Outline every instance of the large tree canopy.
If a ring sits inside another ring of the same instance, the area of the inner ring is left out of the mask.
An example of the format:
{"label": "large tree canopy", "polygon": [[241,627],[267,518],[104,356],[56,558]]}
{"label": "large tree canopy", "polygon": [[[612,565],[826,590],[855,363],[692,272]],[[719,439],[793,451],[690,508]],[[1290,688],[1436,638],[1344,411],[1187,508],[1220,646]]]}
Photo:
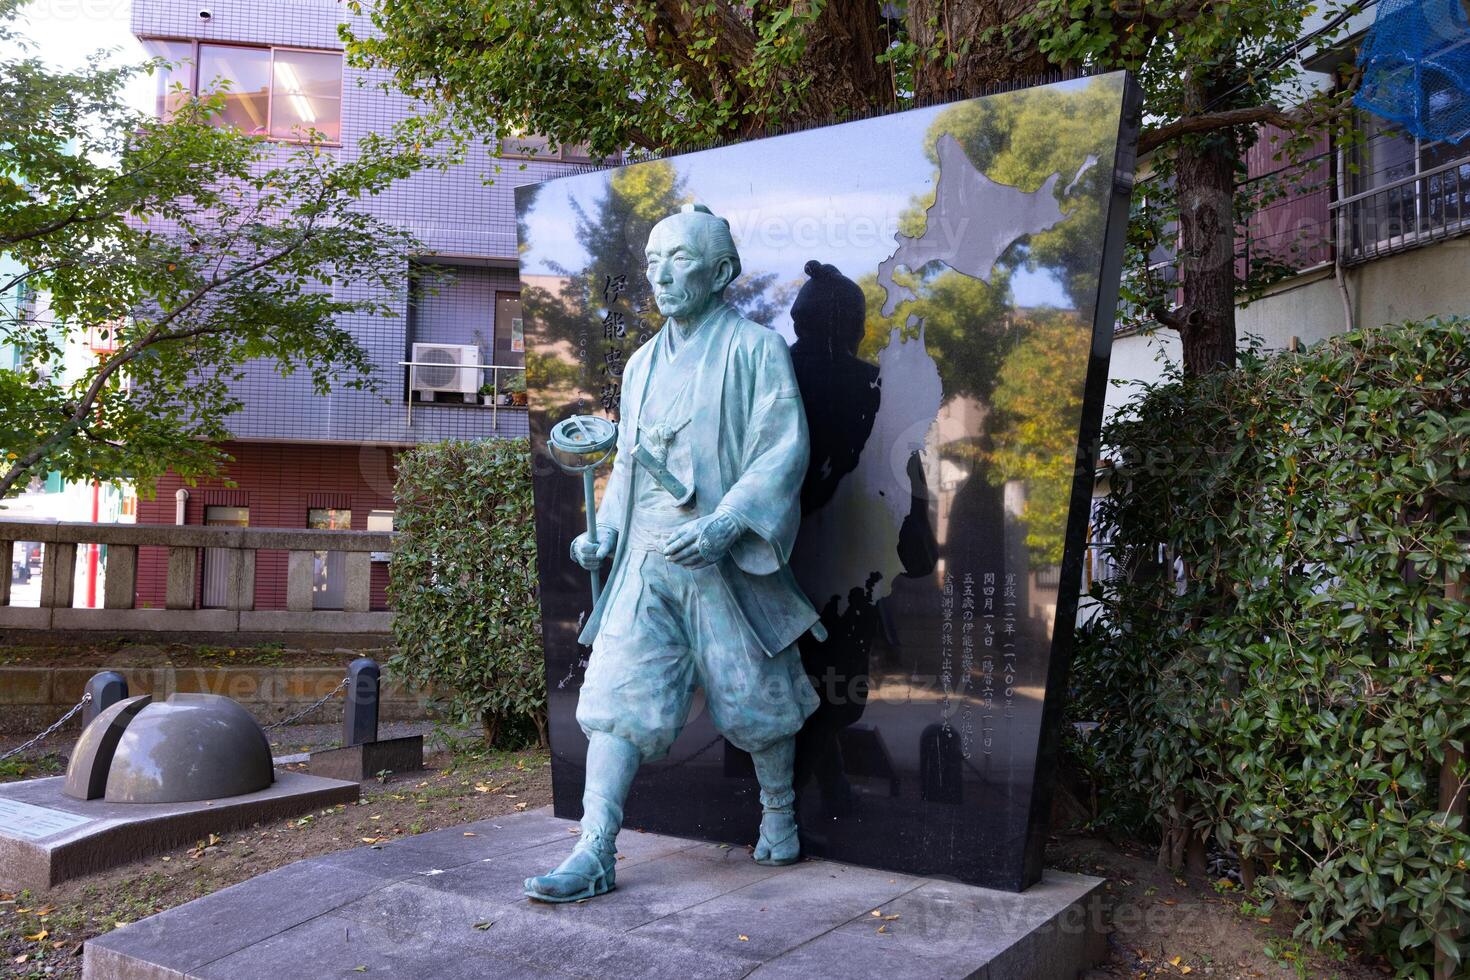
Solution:
{"label": "large tree canopy", "polygon": [[352,0],[351,10],[371,13],[374,33],[348,33],[354,54],[365,63],[389,68],[402,88],[432,104],[452,104],[461,122],[500,137],[527,130],[606,154],[636,146],[651,150],[747,136],[775,127],[884,109],[900,98],[932,99],[1047,71],[1046,55],[1034,48],[1013,50],[995,33],[987,34],[1031,6],[1031,0],[913,0],[892,5],[869,0],[815,0],[799,3],[734,3],[727,0],[385,0],[370,5]]}
{"label": "large tree canopy", "polygon": [[[371,387],[373,380],[368,356],[336,319],[345,312],[393,313],[389,300],[402,287],[411,236],[370,216],[357,203],[422,164],[415,147],[375,136],[355,152],[325,148],[314,138],[294,148],[279,147],[216,125],[222,95],[181,101],[168,121],[144,116],[126,107],[124,86],[147,66],[105,67],[97,60],[77,72],[57,71],[31,55],[14,27],[19,2],[0,0],[0,41],[13,51],[0,65],[0,252],[9,271],[0,274],[0,348],[10,348],[15,367],[0,368],[0,498],[20,491],[50,470],[76,479],[132,479],[145,491],[168,468],[190,478],[218,471],[227,418],[242,405],[230,386],[248,360],[265,360],[284,373],[304,370],[321,393],[336,385]],[[102,352],[82,370],[66,371],[67,351],[89,344]]]}
{"label": "large tree canopy", "polygon": [[[392,70],[396,83],[436,107],[448,107],[465,130],[491,140],[528,131],[605,154],[636,147],[655,150],[745,137],[776,128],[974,94],[1055,71],[1131,69],[1144,89],[1147,121],[1140,149],[1156,151],[1153,207],[1136,222],[1130,242],[1129,308],[1182,334],[1186,370],[1202,373],[1234,361],[1236,294],[1253,283],[1236,274],[1234,242],[1248,204],[1234,194],[1242,151],[1256,139],[1260,124],[1281,125],[1302,146],[1339,115],[1344,92],[1309,98],[1300,90],[1302,38],[1309,16],[1320,12],[1328,25],[1311,43],[1330,43],[1362,2],[1284,3],[1279,0],[980,0],[822,0],[748,4],[722,0],[468,0],[386,0],[372,8],[373,33],[347,34],[358,60]],[[1182,283],[1165,285],[1146,276],[1149,254],[1177,222]],[[1053,144],[1044,119],[996,151],[1026,169]],[[1080,219],[1062,234],[1031,245],[1063,260],[1068,237],[1092,230]],[[985,120],[968,140],[972,158],[987,158]]]}
{"label": "large tree canopy", "polygon": [[[1362,1],[1327,0],[1317,5],[1269,0],[1160,0],[1102,3],[1091,0],[1039,0],[1004,30],[1018,44],[1037,43],[1052,61],[1104,70],[1128,69],[1140,80],[1149,127],[1141,134],[1140,151],[1153,154],[1148,212],[1140,214],[1130,233],[1130,271],[1124,296],[1144,320],[1178,330],[1182,340],[1186,373],[1204,373],[1234,366],[1237,341],[1234,312],[1238,294],[1263,285],[1259,269],[1238,270],[1235,241],[1256,199],[1237,193],[1245,153],[1268,123],[1287,131],[1279,155],[1291,158],[1348,117],[1343,112],[1356,80],[1319,93],[1308,92],[1299,55],[1337,39]],[[1179,282],[1165,282],[1148,275],[1149,255],[1159,246],[1178,250]],[[1314,15],[1321,15],[1321,26],[1308,39],[1307,26]],[[1278,275],[1284,270],[1273,264],[1267,274]]]}

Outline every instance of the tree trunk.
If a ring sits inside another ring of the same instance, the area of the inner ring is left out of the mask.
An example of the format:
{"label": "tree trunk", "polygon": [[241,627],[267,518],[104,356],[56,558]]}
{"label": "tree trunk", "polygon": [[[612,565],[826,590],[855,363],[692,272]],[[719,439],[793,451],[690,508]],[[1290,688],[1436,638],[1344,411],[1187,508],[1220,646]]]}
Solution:
{"label": "tree trunk", "polygon": [[[913,71],[914,96],[918,101],[978,94],[991,86],[1015,83],[1057,70],[1029,39],[1012,52],[1004,39],[982,39],[983,32],[1006,24],[1036,6],[1036,0],[909,0],[907,7],[907,27],[910,38],[919,48]],[[938,58],[928,58],[926,52],[936,49],[940,52]]]}
{"label": "tree trunk", "polygon": [[482,731],[486,746],[494,749],[503,727],[503,715],[485,709],[481,714]]}
{"label": "tree trunk", "polygon": [[806,48],[797,66],[796,75],[810,77],[811,84],[804,95],[800,121],[820,121],[839,118],[843,114],[888,107],[894,102],[895,92],[889,67],[875,60],[886,50],[889,39],[881,14],[881,6],[868,0],[829,0],[812,26]]}
{"label": "tree trunk", "polygon": [[1180,211],[1182,311],[1180,329],[1185,375],[1194,376],[1234,368],[1236,356],[1234,222],[1233,202],[1237,164],[1235,140],[1227,133],[1182,140],[1176,156],[1176,188]]}
{"label": "tree trunk", "polygon": [[1198,881],[1202,881],[1206,878],[1208,871],[1208,864],[1207,843],[1205,837],[1197,831],[1191,830],[1188,834],[1185,850],[1185,869],[1187,876]]}

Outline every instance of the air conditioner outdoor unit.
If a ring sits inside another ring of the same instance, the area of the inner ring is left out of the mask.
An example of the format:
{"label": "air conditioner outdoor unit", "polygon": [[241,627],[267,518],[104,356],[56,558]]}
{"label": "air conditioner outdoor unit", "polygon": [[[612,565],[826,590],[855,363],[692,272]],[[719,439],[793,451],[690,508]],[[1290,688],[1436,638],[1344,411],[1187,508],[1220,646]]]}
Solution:
{"label": "air conditioner outdoor unit", "polygon": [[456,393],[468,396],[477,395],[481,384],[482,369],[474,366],[479,363],[480,353],[478,346],[469,345],[414,343],[412,360],[415,364],[411,375],[413,386],[423,401],[432,401],[437,393]]}

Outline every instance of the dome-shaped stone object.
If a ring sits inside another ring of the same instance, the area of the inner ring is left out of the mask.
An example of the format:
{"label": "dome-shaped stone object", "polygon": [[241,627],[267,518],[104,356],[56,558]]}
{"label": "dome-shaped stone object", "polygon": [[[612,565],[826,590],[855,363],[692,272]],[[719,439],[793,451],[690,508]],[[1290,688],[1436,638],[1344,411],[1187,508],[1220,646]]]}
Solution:
{"label": "dome-shaped stone object", "polygon": [[64,795],[83,800],[97,799],[104,796],[108,774],[115,751],[123,733],[141,710],[151,703],[151,696],[145,694],[119,701],[106,708],[87,724],[72,751],[63,790]]}
{"label": "dome-shaped stone object", "polygon": [[220,799],[268,789],[274,779],[270,745],[260,726],[246,710],[230,698],[206,694],[172,694],[166,702],[148,704],[128,724],[117,745],[107,777],[105,800],[117,803],[165,803]]}

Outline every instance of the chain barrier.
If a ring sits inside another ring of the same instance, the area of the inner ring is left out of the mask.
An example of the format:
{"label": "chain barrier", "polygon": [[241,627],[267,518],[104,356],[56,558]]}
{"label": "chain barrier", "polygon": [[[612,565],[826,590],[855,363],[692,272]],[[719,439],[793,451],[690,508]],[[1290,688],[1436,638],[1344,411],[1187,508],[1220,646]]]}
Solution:
{"label": "chain barrier", "polygon": [[312,712],[326,703],[345,688],[349,682],[350,677],[344,677],[334,689],[317,701],[306,708],[286,718],[264,727],[264,731],[268,732],[296,721]]}
{"label": "chain barrier", "polygon": [[79,711],[93,699],[90,691],[83,695],[79,702],[48,728],[24,743],[0,755],[0,761],[6,760],[38,744],[57,731]]}
{"label": "chain barrier", "polygon": [[[53,734],[88,704],[92,699],[92,694],[87,691],[79,701],[54,723],[31,739],[12,749],[0,754],[0,761],[8,760],[37,745]],[[264,727],[264,731],[268,732],[301,719],[325,704],[343,690],[350,681],[350,677],[344,677],[337,686],[317,701],[294,714]]]}

